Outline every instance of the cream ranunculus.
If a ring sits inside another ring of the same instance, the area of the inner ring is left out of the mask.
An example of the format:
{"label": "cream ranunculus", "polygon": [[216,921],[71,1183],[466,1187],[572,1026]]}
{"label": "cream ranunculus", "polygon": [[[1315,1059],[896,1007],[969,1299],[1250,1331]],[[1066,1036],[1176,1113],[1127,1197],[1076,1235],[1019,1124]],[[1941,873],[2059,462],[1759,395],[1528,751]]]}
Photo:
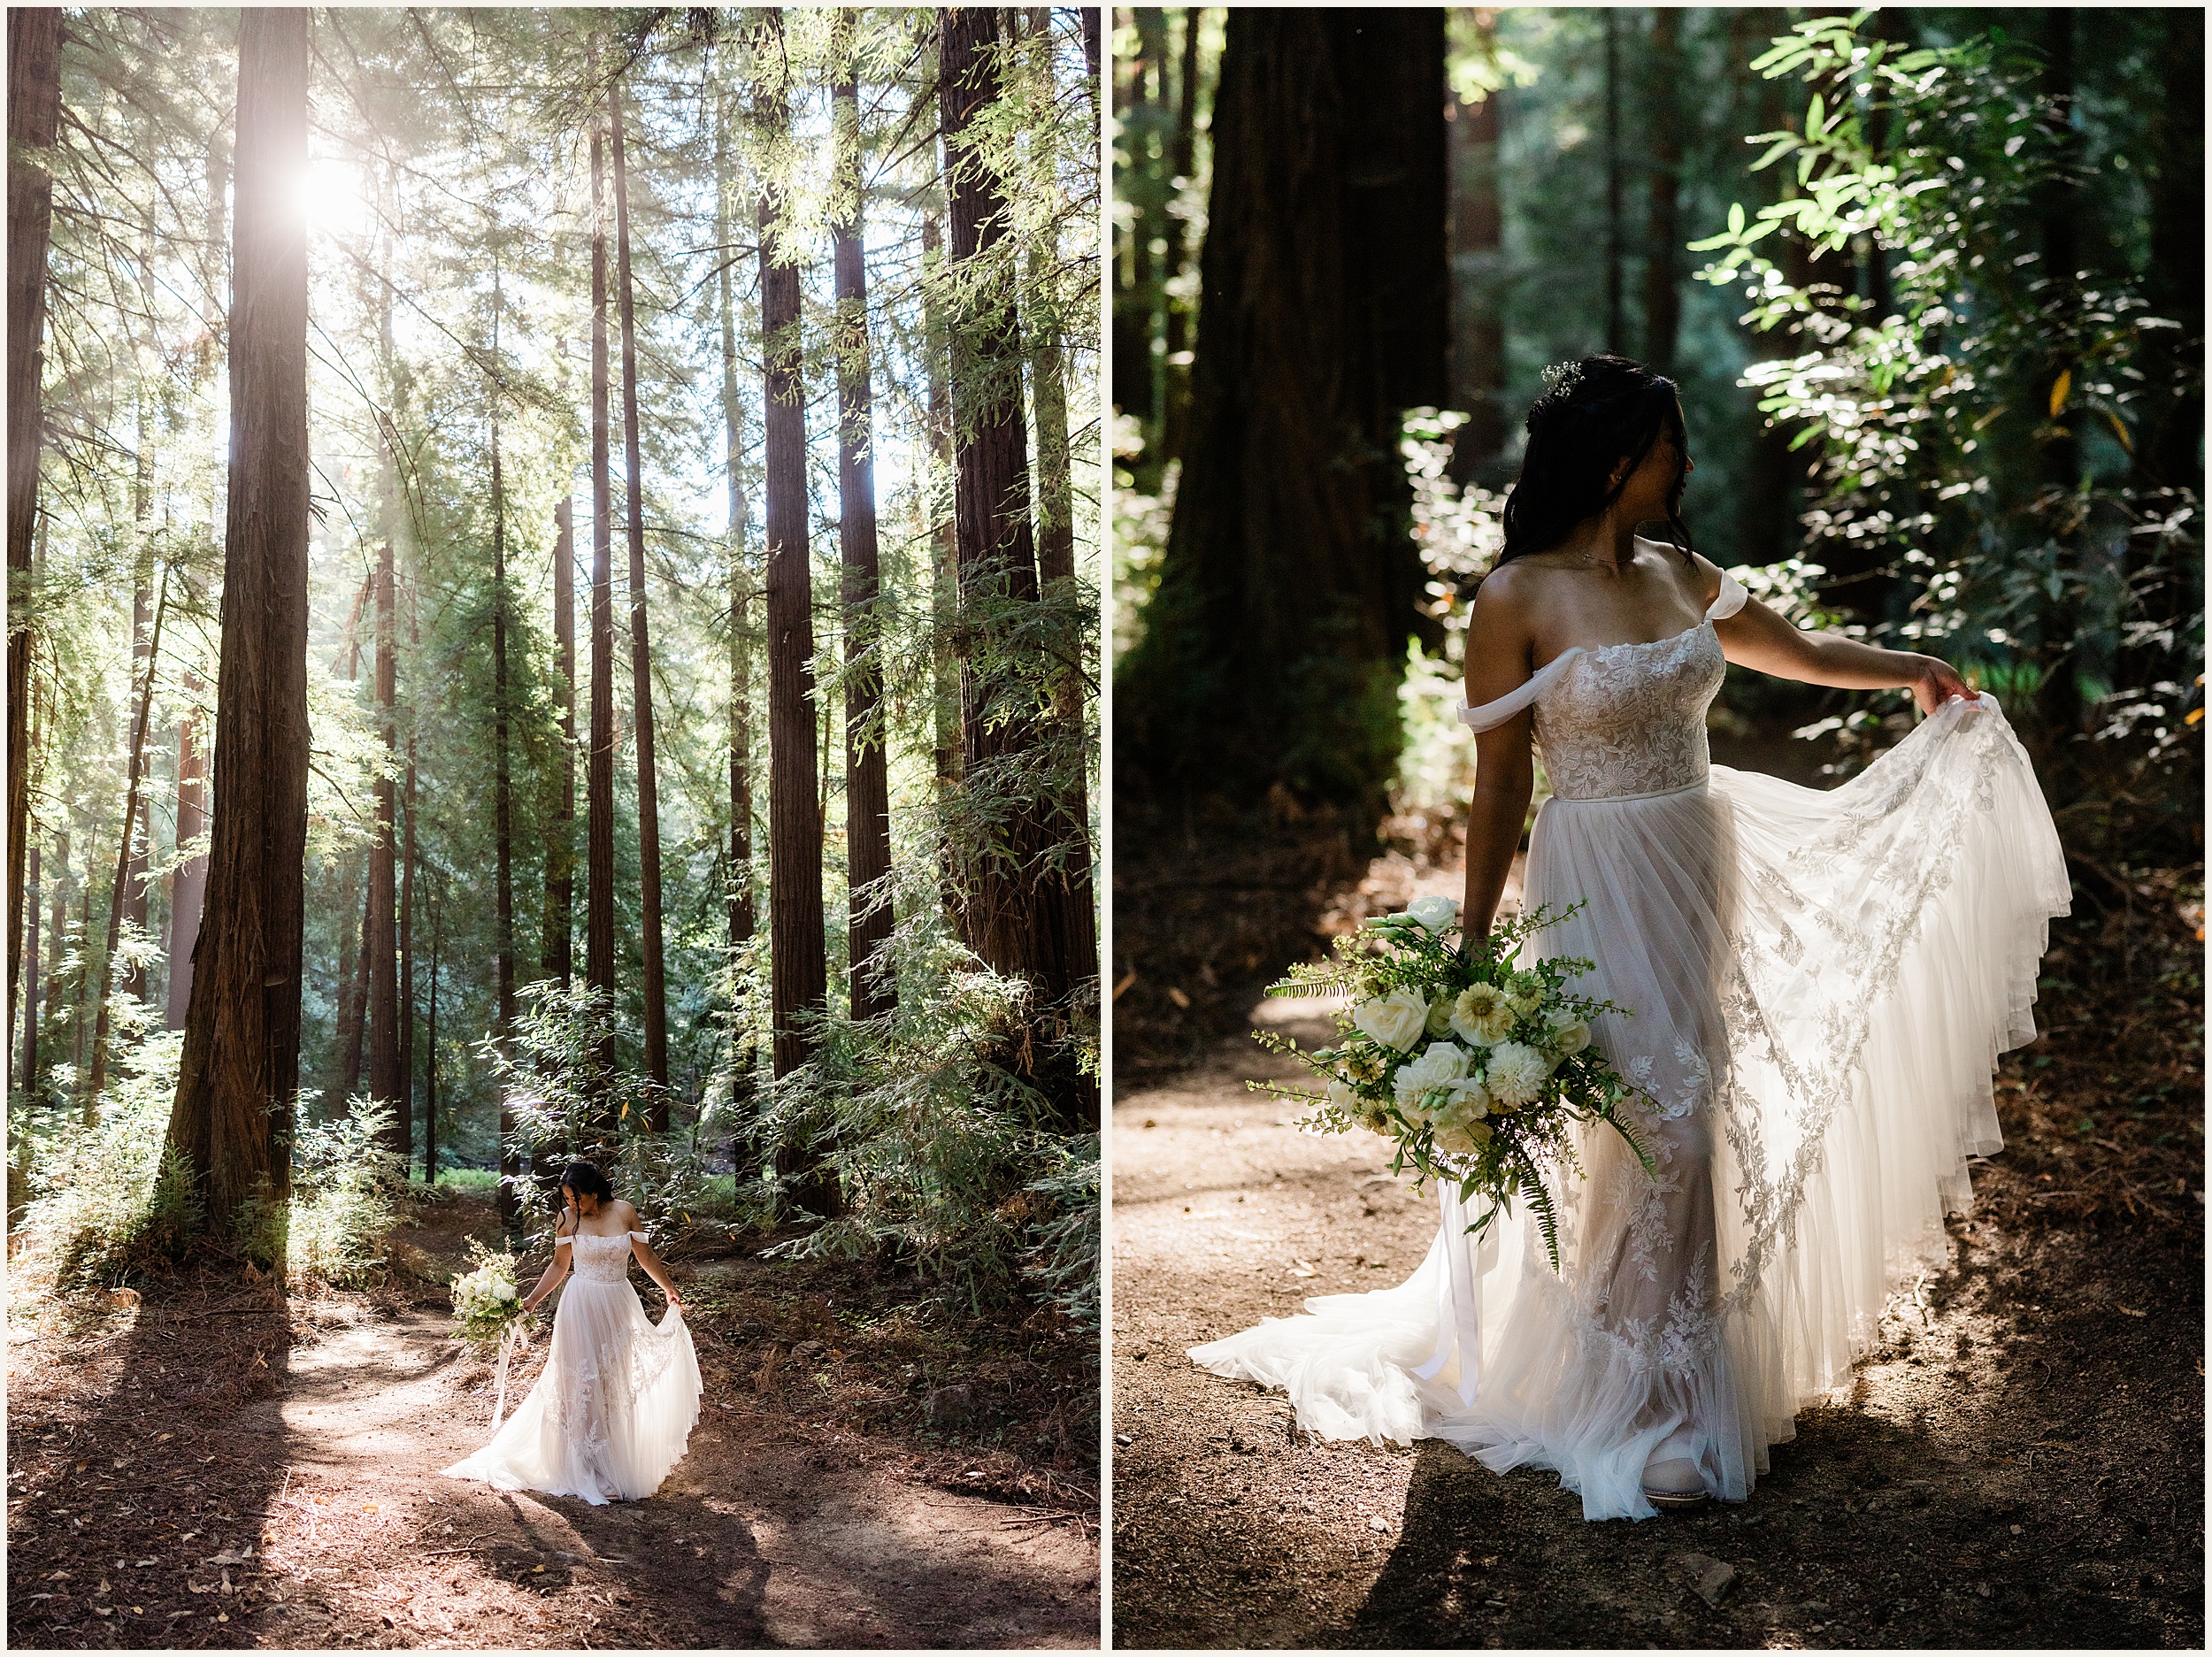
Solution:
{"label": "cream ranunculus", "polygon": [[1448,896],[1432,895],[1417,898],[1409,903],[1406,914],[1432,934],[1440,933],[1454,924],[1458,915],[1459,904]]}
{"label": "cream ranunculus", "polygon": [[1439,1151],[1447,1155],[1465,1155],[1473,1154],[1477,1147],[1477,1141],[1465,1126],[1455,1124],[1440,1128],[1434,1135],[1434,1144]]}
{"label": "cream ranunculus", "polygon": [[1402,988],[1356,1007],[1353,1016],[1356,1027],[1382,1046],[1402,1051],[1409,1050],[1424,1033],[1429,1015],[1426,1000],[1411,989]]}
{"label": "cream ranunculus", "polygon": [[1515,1018],[1502,991],[1494,985],[1478,984],[1461,993],[1451,1004],[1450,1026],[1462,1039],[1477,1047],[1488,1047],[1506,1038],[1512,1027]]}
{"label": "cream ranunculus", "polygon": [[1486,1085],[1497,1104],[1509,1109],[1517,1109],[1536,1101],[1553,1068],[1546,1055],[1524,1043],[1508,1040],[1499,1043],[1490,1050],[1486,1069]]}
{"label": "cream ranunculus", "polygon": [[1433,1120],[1450,1095],[1451,1086],[1467,1075],[1470,1056],[1465,1050],[1446,1040],[1431,1044],[1420,1057],[1401,1068],[1394,1080],[1401,1113],[1417,1120]]}
{"label": "cream ranunculus", "polygon": [[1508,987],[1508,1002],[1517,1017],[1527,1017],[1533,1014],[1542,1006],[1546,994],[1546,987],[1542,979],[1533,973],[1516,973]]}
{"label": "cream ranunculus", "polygon": [[1552,1053],[1562,1058],[1569,1057],[1579,1053],[1590,1045],[1591,1032],[1587,1022],[1578,1020],[1550,1032],[1547,1046]]}

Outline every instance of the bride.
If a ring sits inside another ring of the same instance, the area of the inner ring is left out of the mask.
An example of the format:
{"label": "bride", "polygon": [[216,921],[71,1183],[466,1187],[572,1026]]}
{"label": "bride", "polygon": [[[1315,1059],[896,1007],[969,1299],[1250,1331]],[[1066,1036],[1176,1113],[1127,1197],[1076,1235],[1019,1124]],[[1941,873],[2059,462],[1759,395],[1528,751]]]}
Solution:
{"label": "bride", "polygon": [[[522,1304],[529,1311],[554,1292],[574,1267],[574,1278],[557,1311],[547,1365],[529,1396],[481,1451],[443,1472],[446,1477],[486,1481],[495,1487],[580,1497],[592,1505],[651,1495],[682,1454],[697,1416],[702,1381],[679,1294],[626,1201],[617,1200],[606,1177],[590,1162],[574,1162],[561,1175],[562,1208],[553,1260]],[[650,1322],[626,1272],[631,1253],[666,1296],[669,1308],[658,1326]]]}
{"label": "bride", "polygon": [[[1472,603],[1463,718],[1478,735],[1463,928],[1480,939],[1496,911],[1532,794],[1532,738],[1552,788],[1530,840],[1525,904],[1581,909],[1526,947],[1595,963],[1571,987],[1625,1009],[1594,1024],[1594,1042],[1644,1095],[1636,1111],[1652,1174],[1609,1128],[1593,1128],[1577,1145],[1584,1178],[1555,1178],[1561,1265],[1555,1274],[1525,1213],[1475,1240],[1448,1186],[1439,1235],[1420,1270],[1394,1290],[1314,1298],[1295,1316],[1191,1350],[1202,1366],[1286,1390],[1303,1425],[1330,1438],[1447,1439],[1499,1472],[1523,1464],[1555,1469],[1593,1520],[1746,1498],[1801,1407],[1846,1384],[1901,1273],[1945,1256],[1944,1214],[1970,1201],[1967,1159],[2001,1148],[1989,1080],[1997,1055],[2034,1038],[2031,1005],[2050,917],[2066,913],[2070,893],[2055,828],[2026,757],[1997,707],[1940,660],[1796,629],[1689,548],[1678,506],[1690,463],[1674,386],[1640,364],[1607,356],[1569,365],[1530,412],[1525,466],[1504,509],[1504,551]],[[1924,720],[1864,771],[1827,793],[1708,763],[1705,714],[1729,664],[1826,687],[1911,688]],[[1633,533],[1651,519],[1667,524],[1666,541]]]}

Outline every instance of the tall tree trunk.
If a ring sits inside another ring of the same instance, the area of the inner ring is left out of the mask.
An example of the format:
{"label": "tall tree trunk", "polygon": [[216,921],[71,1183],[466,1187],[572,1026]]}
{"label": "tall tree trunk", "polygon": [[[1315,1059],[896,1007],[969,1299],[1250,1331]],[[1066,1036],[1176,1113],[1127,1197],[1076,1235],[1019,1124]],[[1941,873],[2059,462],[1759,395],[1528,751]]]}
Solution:
{"label": "tall tree trunk", "polygon": [[612,687],[611,507],[609,450],[609,390],[606,315],[606,230],[603,203],[603,136],[595,120],[591,138],[592,221],[592,404],[591,460],[594,496],[594,541],[591,597],[591,691],[589,741],[587,757],[587,817],[586,986],[603,1000],[592,1086],[600,1090],[600,1131],[611,1132],[603,1092],[612,1058],[615,979],[613,920],[613,768],[616,740]]}
{"label": "tall tree trunk", "polygon": [[[442,905],[434,892],[431,907],[433,932],[429,969],[429,993],[426,1036],[426,1052],[425,1112],[425,1184],[434,1186],[437,1169],[438,1071],[437,1016],[442,935]],[[506,1187],[503,1185],[503,1202],[506,1198]]]}
{"label": "tall tree trunk", "polygon": [[926,215],[922,225],[927,438],[931,471],[927,495],[932,555],[932,627],[933,676],[934,773],[941,793],[958,779],[960,755],[959,665],[955,648],[958,579],[953,502],[953,441],[946,322],[939,298],[941,268],[941,224],[938,214]]}
{"label": "tall tree trunk", "polygon": [[[42,339],[51,211],[51,180],[45,157],[57,140],[60,103],[58,53],[64,20],[59,9],[26,6],[9,9],[7,316],[8,334],[7,571],[9,586],[7,634],[7,921],[11,938],[20,931],[28,804],[28,747],[24,738],[31,641],[27,613],[42,431]],[[10,957],[6,1014],[12,1029],[19,985],[19,969]]]}
{"label": "tall tree trunk", "polygon": [[[736,182],[733,176],[727,94],[718,82],[717,124],[717,244],[723,253],[717,279],[721,343],[730,630],[728,740],[731,837],[729,851],[728,935],[733,953],[752,940],[757,921],[753,859],[750,761],[751,722],[750,577],[746,560],[749,508],[742,470],[743,410],[740,388],[733,272],[733,202]],[[735,1083],[735,1103],[741,1105],[747,1092],[741,1072]]]}
{"label": "tall tree trunk", "polygon": [[[1141,421],[1149,443],[1158,441],[1156,369],[1154,351],[1158,278],[1152,245],[1163,226],[1159,161],[1155,157],[1165,88],[1166,33],[1162,8],[1133,7],[1140,50],[1131,66],[1128,96],[1122,119],[1130,159],[1119,192],[1133,210],[1122,284],[1115,302],[1113,321],[1113,395],[1116,409]],[[1159,456],[1146,456],[1147,470],[1152,470]]]}
{"label": "tall tree trunk", "polygon": [[[783,190],[764,179],[757,204],[764,394],[766,598],[769,665],[771,981],[773,1074],[779,1081],[807,1062],[816,1038],[812,1026],[826,1008],[826,975],[822,889],[823,825],[814,788],[817,757],[810,547],[809,533],[798,251],[784,217]],[[822,1170],[814,1146],[787,1139],[777,1147],[777,1165],[797,1204],[826,1216],[838,1211],[840,1194],[835,1178]],[[757,90],[757,113],[771,142],[787,137],[790,119],[783,72],[780,12],[764,12],[773,58]]]}
{"label": "tall tree trunk", "polygon": [[40,905],[42,891],[41,878],[41,850],[35,837],[35,825],[28,825],[32,839],[27,852],[26,925],[22,945],[26,982],[23,996],[21,1094],[27,1101],[32,1099],[36,1072],[39,1024],[39,981]]}
{"label": "tall tree trunk", "polygon": [[[505,498],[499,433],[498,392],[494,390],[489,430],[493,531],[494,760],[495,763],[494,829],[495,851],[495,914],[497,1038],[503,1045],[512,1040],[517,1016],[512,863],[512,785],[510,748],[509,668],[507,652],[508,593],[504,537]],[[495,268],[493,351],[495,361],[499,347],[500,282]]]}
{"label": "tall tree trunk", "polygon": [[[1164,461],[1181,457],[1187,431],[1189,399],[1189,308],[1167,291],[1182,277],[1188,261],[1188,219],[1170,214],[1165,224],[1166,250],[1162,306],[1164,316],[1164,410],[1161,453]],[[1202,5],[1183,7],[1183,29],[1177,87],[1178,105],[1170,157],[1171,187],[1179,190],[1194,175]],[[1033,27],[1048,32],[1050,12],[1041,7],[1033,12]]]}
{"label": "tall tree trunk", "polygon": [[110,901],[106,944],[102,958],[90,1078],[81,1099],[84,1119],[88,1125],[95,1120],[97,1103],[105,1081],[108,1034],[111,1024],[111,986],[119,993],[116,963],[127,909],[127,885],[134,859],[134,840],[142,773],[145,742],[150,717],[156,664],[165,612],[166,570],[154,611],[150,638],[129,756],[116,873]]}
{"label": "tall tree trunk", "polygon": [[1397,692],[1409,635],[1434,637],[1417,608],[1426,575],[1409,532],[1410,495],[1396,447],[1403,410],[1445,401],[1448,324],[1441,11],[1230,10],[1213,121],[1214,165],[1188,446],[1158,591],[1148,611],[1146,633],[1121,664],[1115,685],[1119,811],[1153,786],[1171,795],[1261,799],[1276,785],[1354,809],[1356,834],[1380,820],[1397,756]]}
{"label": "tall tree trunk", "polygon": [[576,654],[574,613],[574,551],[572,496],[565,496],[557,504],[554,563],[554,618],[559,677],[561,735],[557,760],[559,792],[546,852],[547,886],[544,955],[546,970],[564,990],[572,978],[575,794],[574,755],[576,692]]}
{"label": "tall tree trunk", "polygon": [[[1503,95],[1494,88],[1472,103],[1458,101],[1454,109],[1450,259],[1454,274],[1451,405],[1469,416],[1454,437],[1451,474],[1463,484],[1505,449],[1510,428],[1505,408],[1505,343],[1501,295],[1502,235],[1500,163]],[[1496,12],[1486,10],[1470,13],[1477,50],[1492,62],[1496,58]]]}
{"label": "tall tree trunk", "polygon": [[657,1133],[668,1131],[669,1057],[666,1019],[661,862],[644,562],[643,490],[638,409],[634,312],[621,99],[618,80],[610,83],[607,97],[618,229],[618,296],[622,348],[634,734],[638,771],[637,806],[641,895],[641,937],[646,1070],[657,1085],[649,1108],[650,1130]]}
{"label": "tall tree trunk", "polygon": [[1654,8],[1650,46],[1647,59],[1648,88],[1646,128],[1649,161],[1644,301],[1645,362],[1661,373],[1673,375],[1679,317],[1678,213],[1682,155],[1680,11],[1671,7]]}
{"label": "tall tree trunk", "polygon": [[1078,10],[1094,119],[1101,113],[1099,83],[1102,73],[1101,7],[1087,6]]}
{"label": "tall tree trunk", "polygon": [[239,1207],[258,1189],[288,1199],[292,1101],[298,1083],[308,731],[305,665],[310,463],[306,414],[307,255],[296,182],[307,166],[308,10],[249,7],[241,13],[234,208],[228,508],[215,749],[214,807],[205,917],[168,1141],[204,1189],[207,1231],[219,1238],[233,1232]]}
{"label": "tall tree trunk", "polygon": [[1625,350],[1626,328],[1624,307],[1623,180],[1622,176],[1619,43],[1619,9],[1609,8],[1602,12],[1605,189],[1606,352],[1618,356]]}
{"label": "tall tree trunk", "polygon": [[[133,675],[151,692],[148,632],[155,597],[152,591],[154,557],[149,536],[152,502],[152,454],[148,438],[149,410],[142,386],[136,399],[136,448],[133,493],[134,537],[138,551],[133,593]],[[116,894],[123,921],[134,940],[144,938],[150,909],[146,887],[147,843],[150,839],[150,809],[131,826],[125,872]],[[127,962],[115,981],[118,993],[136,998],[144,996],[144,966],[136,961]]]}
{"label": "tall tree trunk", "polygon": [[[2136,471],[2145,485],[2203,492],[2205,306],[2204,49],[2204,11],[2197,7],[2177,7],[2160,12],[2165,39],[2160,101],[2148,147],[2159,160],[2150,201],[2150,258],[2144,286],[2154,315],[2178,322],[2179,329],[2152,331],[2146,345],[2147,430],[2136,449]],[[2186,610],[2186,590],[2175,595]]]}
{"label": "tall tree trunk", "polygon": [[[999,14],[976,7],[942,12],[940,83],[953,259],[970,273],[964,311],[952,324],[956,443],[956,527],[964,614],[1037,602],[1040,589],[1029,511],[1014,255],[1002,188],[970,139],[970,127],[999,91],[991,66],[999,35]],[[1075,1066],[1071,1043],[1054,1039],[1054,1027],[1076,1017],[1086,985],[1094,993],[1097,968],[1087,826],[1064,800],[1025,800],[1009,810],[996,845],[981,849],[965,873],[962,926],[969,945],[997,970],[1027,978],[1033,986],[1032,1030],[1021,1033],[1016,1060],[1049,1100],[1064,1126],[1078,1132],[1098,1125],[1096,1083]],[[1042,733],[1032,689],[978,651],[964,676],[964,767],[972,785],[981,768],[1000,771],[1037,746]]]}
{"label": "tall tree trunk", "polygon": [[833,89],[833,189],[841,214],[832,229],[839,331],[834,347],[838,388],[840,538],[842,556],[846,678],[845,739],[850,1010],[854,1019],[873,1018],[892,1011],[897,1001],[890,961],[879,957],[893,932],[894,912],[887,879],[892,864],[886,754],[887,734],[880,715],[879,621],[876,615],[879,572],[872,451],[872,367],[862,219],[858,97],[854,67],[854,13],[840,13],[839,78]]}
{"label": "tall tree trunk", "polygon": [[51,901],[45,976],[46,986],[42,1023],[50,1029],[57,1025],[63,1016],[62,988],[64,955],[67,925],[67,903],[71,881],[70,863],[71,840],[65,818],[56,828],[56,858]]}
{"label": "tall tree trunk", "polygon": [[415,1082],[415,1037],[416,1009],[412,920],[418,843],[417,740],[416,718],[420,704],[419,689],[415,680],[419,657],[419,639],[413,585],[411,580],[410,602],[411,645],[411,702],[403,783],[404,828],[403,832],[397,925],[398,986],[398,1069],[402,1110],[411,1129]]}
{"label": "tall tree trunk", "polygon": [[[194,978],[194,960],[201,924],[207,870],[207,855],[202,851],[177,867],[173,881],[170,907],[165,1026],[172,1031],[183,1029]],[[205,756],[197,744],[198,725],[196,715],[189,713],[180,722],[178,736],[176,837],[180,848],[188,845],[205,832]],[[196,698],[202,687],[196,676],[188,669],[181,682],[188,701]]]}
{"label": "tall tree trunk", "polygon": [[399,1062],[399,1001],[396,955],[396,790],[392,771],[396,754],[396,692],[395,559],[389,537],[380,542],[375,591],[374,694],[382,750],[373,786],[374,830],[369,854],[367,907],[364,939],[370,1016],[369,1093],[373,1104],[395,1113],[386,1144],[404,1161],[411,1153],[408,1104]]}

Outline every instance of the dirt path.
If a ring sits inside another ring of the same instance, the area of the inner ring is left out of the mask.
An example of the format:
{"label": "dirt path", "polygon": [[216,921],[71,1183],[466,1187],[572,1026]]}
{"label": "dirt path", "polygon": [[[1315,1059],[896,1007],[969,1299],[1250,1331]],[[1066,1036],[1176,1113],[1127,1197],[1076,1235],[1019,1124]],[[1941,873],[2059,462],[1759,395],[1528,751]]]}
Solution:
{"label": "dirt path", "polygon": [[[700,1325],[708,1388],[688,1453],[652,1500],[601,1507],[442,1479],[437,1475],[489,1436],[489,1372],[446,1339],[449,1315],[388,1296],[291,1301],[179,1293],[136,1308],[85,1297],[11,1308],[10,1632],[16,1646],[510,1647],[1083,1647],[1098,1641],[1098,1540],[1079,1513],[948,1488],[961,1454],[813,1418],[732,1369],[709,1316]],[[511,1377],[510,1407],[533,1380],[534,1362]],[[1004,1469],[980,1460],[970,1465],[987,1490]]]}
{"label": "dirt path", "polygon": [[[1386,1286],[1411,1273],[1432,1240],[1435,1210],[1384,1173],[1369,1136],[1320,1139],[1294,1132],[1286,1107],[1242,1088],[1242,1078],[1292,1073],[1248,1040],[1229,1040],[1180,1078],[1123,1097],[1115,1112],[1115,1642],[1121,1646],[2197,1646],[2202,1640],[2202,1270],[2191,1231],[2011,1233],[1985,1220],[1953,1223],[1953,1266],[1895,1299],[1847,1400],[1806,1412],[1748,1504],[1699,1515],[1594,1526],[1548,1473],[1494,1475],[1438,1442],[1407,1450],[1300,1440],[1282,1398],[1198,1370],[1183,1349],[1296,1309],[1305,1295]],[[1287,1026],[1309,1047],[1329,1032],[1318,1018]]]}

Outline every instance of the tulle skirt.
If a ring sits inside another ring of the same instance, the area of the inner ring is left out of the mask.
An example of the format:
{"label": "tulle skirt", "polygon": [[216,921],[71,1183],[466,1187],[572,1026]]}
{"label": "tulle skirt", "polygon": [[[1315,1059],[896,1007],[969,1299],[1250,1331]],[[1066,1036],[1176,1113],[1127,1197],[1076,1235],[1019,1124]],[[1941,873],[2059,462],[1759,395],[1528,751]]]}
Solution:
{"label": "tulle skirt", "polygon": [[682,1454],[697,1416],[702,1384],[693,1342],[680,1310],[672,1308],[656,1326],[627,1279],[608,1282],[572,1276],[562,1290],[547,1364],[532,1391],[482,1450],[444,1471],[444,1477],[485,1481],[495,1487],[578,1497],[594,1505],[650,1496]]}
{"label": "tulle skirt", "polygon": [[1830,792],[1715,766],[1703,785],[1650,798],[1548,801],[1534,829],[1524,901],[1575,913],[1526,946],[1541,955],[1589,960],[1575,987],[1618,1007],[1593,1024],[1596,1044],[1647,1096],[1638,1114],[1658,1170],[1648,1175],[1609,1127],[1588,1130],[1578,1147],[1582,1174],[1550,1181],[1559,1213],[1559,1270],[1525,1212],[1474,1242],[1448,1193],[1430,1255],[1407,1283],[1373,1294],[1315,1297],[1307,1311],[1191,1350],[1208,1369],[1285,1389],[1305,1427],[1333,1438],[1448,1439],[1497,1470],[1525,1464],[1555,1469],[1591,1519],[1651,1516],[1641,1478],[1655,1453],[1690,1460],[1713,1496],[1742,1500],[1802,1407],[1845,1384],[1900,1276],[1943,1254],[1943,1216],[1970,1201],[1967,1159],[2001,1147],[1989,1080],[1999,1053],[2034,1038],[2032,1002],[2050,917],[2067,912],[2070,891],[2054,825],[2025,756],[1992,698],[1950,702],[1858,777]]}

